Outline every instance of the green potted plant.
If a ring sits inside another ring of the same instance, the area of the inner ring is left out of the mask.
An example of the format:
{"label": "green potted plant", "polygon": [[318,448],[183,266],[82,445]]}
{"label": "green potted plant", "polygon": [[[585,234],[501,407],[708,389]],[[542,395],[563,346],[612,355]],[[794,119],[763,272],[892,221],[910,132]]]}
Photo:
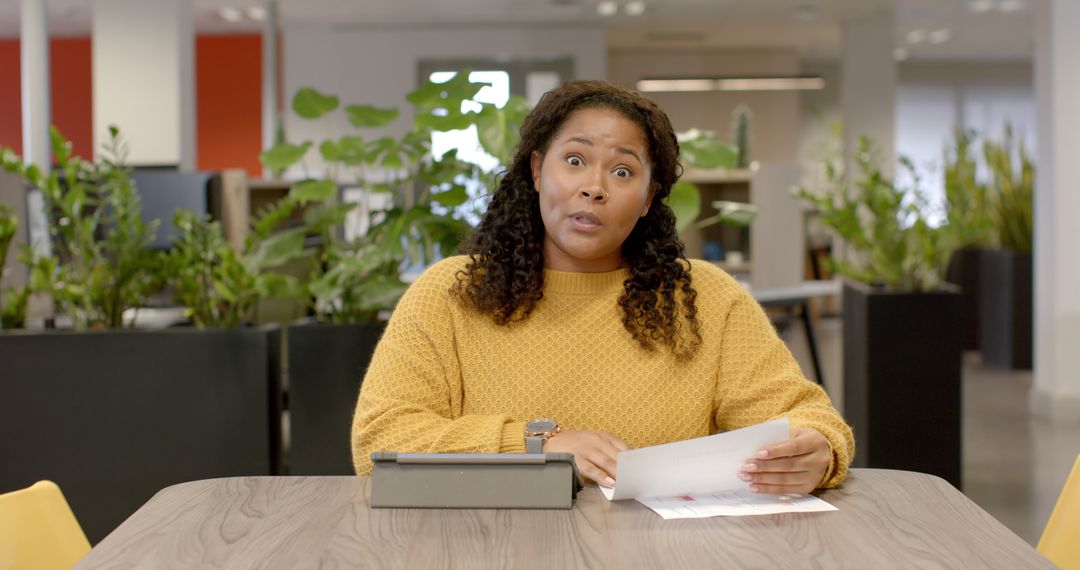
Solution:
{"label": "green potted plant", "polygon": [[[352,474],[348,436],[360,381],[385,324],[378,318],[391,310],[408,285],[400,277],[404,267],[425,265],[454,252],[469,230],[463,210],[480,211],[483,203],[470,197],[465,185],[472,185],[474,197],[494,190],[498,168],[489,172],[458,158],[454,150],[437,157],[431,155],[431,133],[476,127],[482,147],[505,164],[517,143],[518,128],[529,108],[522,98],[513,95],[504,107],[483,103],[479,112],[462,112],[462,103],[473,99],[485,84],[471,81],[468,73],[460,73],[445,83],[427,83],[404,97],[415,115],[411,125],[404,126],[401,135],[367,139],[368,129],[391,126],[401,117],[400,109],[354,104],[342,106],[338,97],[307,87],[299,89],[292,101],[292,111],[303,120],[352,125],[355,133],[319,141],[283,142],[263,153],[261,158],[269,170],[280,172],[296,167],[310,173],[305,156],[317,155],[325,167],[326,177],[304,181],[322,189],[327,223],[317,228],[323,247],[307,284],[313,319],[288,326],[286,344],[287,378],[281,386],[288,391],[290,437],[285,463],[292,474]],[[389,207],[366,211],[368,229],[365,234],[349,241],[339,234],[337,226],[355,205],[336,203],[338,185],[360,188],[389,202]]]}
{"label": "green potted plant", "polygon": [[18,219],[7,205],[0,205],[0,330],[21,328],[25,325],[26,311],[29,295],[29,288],[3,287],[4,283],[3,279],[10,246],[18,228]]}
{"label": "green potted plant", "polygon": [[[60,315],[72,325],[67,330],[15,331],[0,334],[0,360],[3,364],[4,397],[0,399],[0,431],[20,435],[0,440],[0,454],[11,459],[0,472],[0,488],[16,488],[46,473],[62,486],[91,542],[101,539],[160,489],[179,482],[220,476],[271,474],[269,397],[270,335],[265,331],[134,330],[136,310],[165,282],[163,254],[150,249],[157,221],[144,222],[139,197],[125,161],[125,145],[114,127],[98,161],[89,161],[72,155],[69,144],[56,130],[52,130],[52,155],[58,168],[48,173],[23,161],[10,150],[0,150],[4,169],[21,175],[42,193],[53,252],[30,261],[32,290],[50,294]],[[41,425],[49,429],[26,430],[26,425]]]}
{"label": "green potted plant", "polygon": [[844,412],[860,443],[858,466],[906,469],[938,474],[959,488],[961,481],[961,358],[959,294],[942,283],[947,261],[957,242],[949,226],[930,224],[931,210],[919,187],[919,180],[909,160],[900,160],[914,182],[911,188],[901,187],[884,175],[872,143],[863,137],[853,158],[855,170],[848,178],[830,162],[826,168],[828,184],[822,193],[800,188],[795,193],[815,207],[822,221],[847,243],[848,257],[830,260],[834,270],[847,277],[843,291],[844,345]]}
{"label": "green potted plant", "polygon": [[979,262],[979,340],[984,362],[1000,368],[1031,369],[1033,361],[1033,270],[1032,264],[1034,165],[1023,143],[1014,140],[1011,128],[1006,127],[1004,137],[999,142],[988,138],[983,145],[984,156],[990,171],[988,209],[992,223],[990,247],[981,252]]}
{"label": "green potted plant", "polygon": [[977,179],[977,168],[974,154],[976,135],[973,131],[956,128],[954,132],[953,144],[945,152],[944,188],[946,211],[946,222],[955,236],[959,247],[952,255],[947,269],[946,280],[960,287],[962,298],[961,308],[964,331],[964,348],[969,350],[979,348],[980,259],[983,251],[991,243],[994,224],[990,215],[989,192],[987,185]]}

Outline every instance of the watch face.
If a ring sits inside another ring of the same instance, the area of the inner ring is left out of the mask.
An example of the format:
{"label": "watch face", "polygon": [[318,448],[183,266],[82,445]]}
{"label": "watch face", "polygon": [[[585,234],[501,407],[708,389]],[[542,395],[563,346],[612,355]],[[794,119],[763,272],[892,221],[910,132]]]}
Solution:
{"label": "watch face", "polygon": [[548,433],[554,431],[557,426],[556,422],[550,419],[545,418],[541,418],[530,421],[526,426],[527,431],[534,433]]}

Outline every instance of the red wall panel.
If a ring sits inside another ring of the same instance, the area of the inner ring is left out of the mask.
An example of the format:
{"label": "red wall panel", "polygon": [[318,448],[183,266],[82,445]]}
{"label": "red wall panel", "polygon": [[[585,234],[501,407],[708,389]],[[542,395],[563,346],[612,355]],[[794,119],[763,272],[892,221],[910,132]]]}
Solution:
{"label": "red wall panel", "polygon": [[261,38],[257,35],[238,35],[234,36],[199,36],[196,42],[197,167],[201,170],[218,170],[226,168],[244,168],[250,176],[261,176],[261,167],[258,158],[262,145],[261,88],[262,82],[261,55]]}
{"label": "red wall panel", "polygon": [[12,148],[21,155],[21,137],[20,56],[19,41],[15,39],[0,39],[0,147]]}
{"label": "red wall panel", "polygon": [[[252,176],[259,176],[262,169],[257,157],[261,149],[261,41],[258,35],[199,36],[196,45],[197,168],[204,170],[243,168]],[[92,156],[93,125],[92,120],[92,55],[90,38],[55,38],[51,40],[51,120],[73,144],[76,155]],[[10,147],[21,153],[21,128],[19,43],[17,39],[0,39],[0,146]]]}

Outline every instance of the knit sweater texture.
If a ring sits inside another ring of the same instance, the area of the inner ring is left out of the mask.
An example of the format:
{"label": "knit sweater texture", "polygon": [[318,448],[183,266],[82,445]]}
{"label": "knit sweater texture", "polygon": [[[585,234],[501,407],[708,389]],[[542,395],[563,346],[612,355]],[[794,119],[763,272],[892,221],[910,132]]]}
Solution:
{"label": "knit sweater texture", "polygon": [[709,262],[690,261],[703,343],[690,359],[678,359],[663,345],[651,351],[643,349],[622,324],[622,310],[616,303],[630,274],[625,269],[601,273],[570,273],[545,270],[543,298],[526,321],[501,326],[469,306],[450,290],[469,259],[458,255],[435,264],[412,284],[399,303],[377,347],[363,381],[352,429],[352,455],[358,475],[371,472],[371,453],[378,450],[433,453],[524,453],[524,424],[535,418],[553,418],[566,430],[606,430],[637,448],[710,435],[786,416],[793,427],[810,427],[827,437],[834,457],[821,486],[834,487],[843,480],[855,449],[852,432],[819,386],[807,380],[759,305],[742,286]]}

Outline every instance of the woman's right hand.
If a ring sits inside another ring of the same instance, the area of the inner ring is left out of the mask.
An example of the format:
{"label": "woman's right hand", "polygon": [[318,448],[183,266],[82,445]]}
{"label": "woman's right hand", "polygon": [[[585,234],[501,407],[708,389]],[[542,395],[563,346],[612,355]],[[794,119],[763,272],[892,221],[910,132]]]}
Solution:
{"label": "woman's right hand", "polygon": [[605,486],[613,486],[615,482],[617,456],[618,452],[631,449],[627,443],[607,431],[592,431],[562,430],[544,443],[543,449],[544,453],[563,452],[573,453],[579,472],[585,477]]}

